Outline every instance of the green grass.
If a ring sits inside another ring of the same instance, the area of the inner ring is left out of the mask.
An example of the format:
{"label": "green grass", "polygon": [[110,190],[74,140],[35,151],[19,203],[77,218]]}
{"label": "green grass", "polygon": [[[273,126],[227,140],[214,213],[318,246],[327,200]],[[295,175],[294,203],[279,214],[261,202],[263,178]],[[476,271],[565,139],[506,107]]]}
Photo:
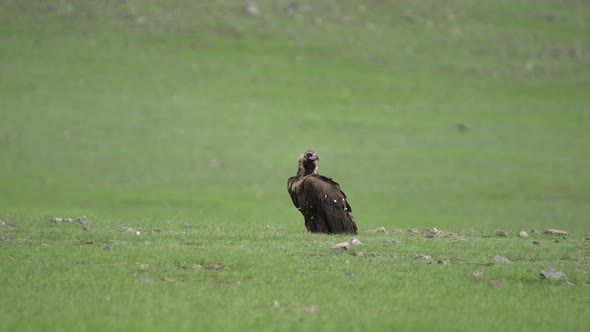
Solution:
{"label": "green grass", "polygon": [[[297,15],[288,15],[287,2],[258,1],[261,14],[253,18],[242,13],[243,2],[164,1],[88,2],[3,1],[0,5],[0,214],[0,235],[11,239],[0,243],[1,330],[328,330],[553,330],[582,331],[589,325],[589,250],[578,245],[588,243],[590,206],[590,96],[590,11],[580,1],[456,1],[445,5],[437,1],[302,1]],[[305,234],[302,218],[292,206],[286,190],[286,179],[295,173],[298,154],[311,147],[321,154],[320,172],[339,181],[348,195],[359,227],[364,257],[333,252],[329,247],[347,237]],[[428,239],[394,229],[435,227],[465,236]],[[518,239],[517,231],[560,227],[571,234],[557,243],[547,234]],[[538,279],[539,271],[551,266],[566,273],[574,286]],[[79,224],[50,224],[51,216],[75,217],[87,214],[93,229],[85,232]],[[497,229],[510,231],[509,238],[483,238]],[[413,261],[411,253],[431,254],[433,262]],[[144,232],[138,236],[118,231],[124,224]],[[380,225],[391,231],[388,235],[363,233]],[[507,279],[500,288],[489,287],[488,280]],[[494,263],[497,254],[510,258],[511,264]],[[474,271],[485,272],[479,283],[468,274]],[[395,238],[400,243],[384,245],[385,238]],[[436,265],[437,259],[449,259],[450,265]],[[467,124],[468,131],[456,130],[459,123]],[[319,312],[303,310],[315,304]]]}

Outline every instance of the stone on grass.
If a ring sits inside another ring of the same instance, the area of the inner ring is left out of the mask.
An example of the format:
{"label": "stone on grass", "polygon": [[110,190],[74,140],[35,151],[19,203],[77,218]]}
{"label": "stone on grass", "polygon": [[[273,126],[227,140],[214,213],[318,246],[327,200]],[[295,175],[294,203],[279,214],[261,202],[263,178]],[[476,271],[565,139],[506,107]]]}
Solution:
{"label": "stone on grass", "polygon": [[54,217],[50,219],[50,221],[55,223],[59,223],[63,222],[63,218],[59,217]]}
{"label": "stone on grass", "polygon": [[135,230],[134,228],[127,226],[122,226],[118,229],[122,232],[133,233],[131,234],[137,235],[141,235],[141,231]]}
{"label": "stone on grass", "polygon": [[1,241],[10,241],[10,237],[7,235],[5,235],[1,237],[0,240]]}
{"label": "stone on grass", "polygon": [[443,231],[437,229],[437,228],[434,228],[430,229],[425,229],[423,233],[426,238],[431,238],[443,236],[445,235]]}
{"label": "stone on grass", "polygon": [[498,255],[496,255],[492,258],[496,261],[502,263],[509,263],[511,262],[508,258]]}
{"label": "stone on grass", "polygon": [[352,245],[362,245],[362,242],[355,237],[351,237],[353,238],[350,238],[347,242]]}
{"label": "stone on grass", "polygon": [[556,229],[546,229],[546,230],[542,232],[545,234],[554,235],[558,235],[563,236],[569,234],[565,231]]}
{"label": "stone on grass", "polygon": [[579,248],[583,248],[586,249],[590,248],[590,243],[586,243],[578,245]]}
{"label": "stone on grass", "polygon": [[383,243],[386,244],[397,244],[400,242],[394,239],[388,238],[390,239],[387,239],[383,240]]}
{"label": "stone on grass", "polygon": [[334,250],[339,251],[347,251],[350,245],[347,241],[339,243],[338,243],[331,247],[333,248],[330,249]]}
{"label": "stone on grass", "polygon": [[497,236],[503,237],[507,237],[508,235],[508,233],[504,231],[500,230],[497,230],[496,233]]}
{"label": "stone on grass", "polygon": [[432,259],[432,257],[428,255],[426,255],[415,253],[411,253],[413,254],[408,255],[412,258],[416,260],[422,260],[427,261]]}
{"label": "stone on grass", "polygon": [[368,233],[379,233],[381,232],[385,234],[388,234],[387,229],[386,231],[385,227],[381,226],[382,227],[379,227],[365,231]]}
{"label": "stone on grass", "polygon": [[407,231],[408,234],[413,234],[411,235],[419,234],[419,230],[416,228],[408,228]]}
{"label": "stone on grass", "polygon": [[520,231],[518,236],[522,238],[526,238],[529,237],[528,233],[525,231]]}
{"label": "stone on grass", "polygon": [[77,218],[76,217],[75,222],[82,224],[87,224],[88,222],[88,218],[86,216],[82,216],[82,217]]}
{"label": "stone on grass", "polygon": [[479,271],[474,271],[470,273],[471,276],[475,278],[479,278],[478,279],[483,277],[483,272]]}
{"label": "stone on grass", "polygon": [[545,270],[540,272],[539,277],[542,279],[567,279],[567,276],[562,272],[549,267],[549,268]]}
{"label": "stone on grass", "polygon": [[540,243],[540,241],[536,240],[532,241],[532,244],[535,245],[539,245]]}
{"label": "stone on grass", "polygon": [[537,229],[532,229],[531,232],[531,234],[540,234],[542,233],[541,230]]}
{"label": "stone on grass", "polygon": [[447,259],[439,259],[437,262],[438,264],[443,265],[448,265],[450,261]]}
{"label": "stone on grass", "polygon": [[280,306],[280,304],[278,300],[273,300],[271,306],[273,308],[279,308]]}

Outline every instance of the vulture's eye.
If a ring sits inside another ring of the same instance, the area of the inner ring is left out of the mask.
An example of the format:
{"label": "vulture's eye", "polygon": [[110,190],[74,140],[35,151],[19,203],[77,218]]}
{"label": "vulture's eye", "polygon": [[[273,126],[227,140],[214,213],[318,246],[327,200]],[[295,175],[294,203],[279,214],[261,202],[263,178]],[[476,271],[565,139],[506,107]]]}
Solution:
{"label": "vulture's eye", "polygon": [[307,157],[309,158],[313,156],[313,154],[311,153],[307,153]]}

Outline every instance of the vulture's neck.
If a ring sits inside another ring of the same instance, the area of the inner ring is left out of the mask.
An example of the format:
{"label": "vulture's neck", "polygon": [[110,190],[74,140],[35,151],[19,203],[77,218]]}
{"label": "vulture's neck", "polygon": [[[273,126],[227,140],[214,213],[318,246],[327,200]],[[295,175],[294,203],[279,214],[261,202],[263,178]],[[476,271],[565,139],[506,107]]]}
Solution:
{"label": "vulture's neck", "polygon": [[318,168],[315,162],[309,162],[305,163],[303,159],[300,159],[299,162],[298,168],[297,177],[301,177],[312,174],[318,174]]}

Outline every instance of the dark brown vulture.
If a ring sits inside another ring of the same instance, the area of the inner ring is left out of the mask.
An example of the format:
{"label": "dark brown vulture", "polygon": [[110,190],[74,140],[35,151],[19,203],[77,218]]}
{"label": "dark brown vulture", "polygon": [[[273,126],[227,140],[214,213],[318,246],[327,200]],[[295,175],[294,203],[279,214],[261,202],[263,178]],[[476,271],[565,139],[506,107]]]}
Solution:
{"label": "dark brown vulture", "polygon": [[308,150],[299,158],[297,175],[288,179],[288,191],[296,208],[303,214],[307,230],[312,233],[357,233],[357,226],[351,214],[351,208],[347,200],[338,183],[327,177],[318,174],[317,162],[320,158],[315,151]]}

